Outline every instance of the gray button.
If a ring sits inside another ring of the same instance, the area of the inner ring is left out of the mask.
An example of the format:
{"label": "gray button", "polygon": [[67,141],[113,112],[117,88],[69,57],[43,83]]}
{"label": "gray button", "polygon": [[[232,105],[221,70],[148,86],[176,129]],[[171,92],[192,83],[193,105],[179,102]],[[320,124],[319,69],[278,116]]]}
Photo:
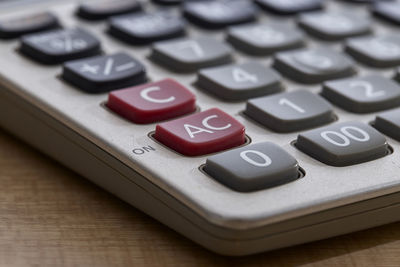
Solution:
{"label": "gray button", "polygon": [[340,40],[349,37],[361,35],[366,34],[370,32],[370,21],[368,18],[356,15],[354,13],[340,12],[313,12],[311,13],[306,13],[301,15],[299,21],[299,25],[315,37],[327,40]]}
{"label": "gray button", "polygon": [[296,145],[301,151],[318,160],[329,165],[336,166],[346,166],[370,161],[387,155],[388,151],[388,145],[384,136],[367,124],[356,122],[347,122],[334,124],[329,126],[313,130],[303,133],[298,136]]}
{"label": "gray button", "polygon": [[338,80],[324,83],[323,88],[322,95],[334,104],[352,112],[363,113],[374,112],[400,106],[400,87],[396,82],[378,75],[369,75],[369,76]]}
{"label": "gray button", "polygon": [[400,141],[400,109],[395,109],[397,110],[392,110],[378,115],[374,123],[374,127],[383,133],[399,141]]}
{"label": "gray button", "polygon": [[353,57],[360,62],[370,66],[383,68],[388,67],[394,67],[400,65],[400,34],[393,34],[391,35],[382,36],[376,37],[363,37],[353,38],[347,41],[345,49],[347,53]]}
{"label": "gray button", "polygon": [[207,159],[204,170],[215,179],[229,187],[237,191],[247,192],[264,189],[289,182],[299,178],[299,167],[297,161],[280,147],[270,142],[264,142],[243,147],[212,156]]}
{"label": "gray button", "polygon": [[229,46],[209,37],[200,37],[192,39],[183,39],[159,42],[153,45],[151,58],[155,61],[173,70],[180,72],[191,72],[202,68],[225,64],[232,62],[231,54],[232,50]]}
{"label": "gray button", "polygon": [[304,35],[300,30],[283,23],[270,23],[268,24],[255,24],[231,27],[228,32],[227,40],[236,48],[246,53],[256,55],[269,55],[275,52],[297,48],[304,46]]}
{"label": "gray button", "polygon": [[276,71],[261,64],[256,62],[251,62],[242,64],[217,67],[204,69],[199,72],[197,84],[203,89],[225,100],[241,100],[279,92],[282,90],[281,77]]}
{"label": "gray button", "polygon": [[353,67],[353,61],[348,57],[342,54],[328,48],[318,47],[320,48],[307,49],[303,49],[292,51],[278,53],[275,57],[274,63],[274,67],[284,75],[296,81],[309,84],[310,83],[319,83],[328,80],[341,78],[353,75],[356,71]]}
{"label": "gray button", "polygon": [[277,132],[289,132],[302,130],[326,124],[332,122],[335,118],[332,107],[329,103],[319,96],[307,91],[295,91],[297,92],[282,93],[271,96],[254,99],[248,101],[246,107],[245,114],[254,120],[271,129]]}

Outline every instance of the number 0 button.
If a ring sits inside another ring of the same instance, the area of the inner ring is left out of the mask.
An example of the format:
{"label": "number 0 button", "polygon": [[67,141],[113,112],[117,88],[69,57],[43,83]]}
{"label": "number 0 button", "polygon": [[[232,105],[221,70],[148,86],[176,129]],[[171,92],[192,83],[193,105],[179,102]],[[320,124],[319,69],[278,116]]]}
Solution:
{"label": "number 0 button", "polygon": [[384,136],[370,126],[359,122],[345,122],[309,131],[299,135],[297,141],[296,145],[301,151],[318,160],[329,165],[336,166],[345,166],[370,161],[385,156],[388,150],[388,145]]}
{"label": "number 0 button", "polygon": [[229,187],[237,191],[247,192],[252,191],[259,190],[285,183],[299,178],[298,171],[299,167],[297,161],[290,155],[280,147],[270,142],[264,142],[262,143],[254,144],[215,155],[207,159],[204,171],[215,179]]}

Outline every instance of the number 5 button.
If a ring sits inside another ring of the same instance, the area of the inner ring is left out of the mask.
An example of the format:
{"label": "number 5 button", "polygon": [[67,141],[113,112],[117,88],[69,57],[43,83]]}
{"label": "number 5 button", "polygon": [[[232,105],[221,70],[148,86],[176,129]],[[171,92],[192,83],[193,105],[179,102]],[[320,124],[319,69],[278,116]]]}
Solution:
{"label": "number 5 button", "polygon": [[270,142],[265,142],[254,144],[219,154],[208,158],[204,167],[204,171],[218,181],[235,190],[245,192],[259,190],[285,183],[297,179],[299,175],[298,171],[299,167],[297,161],[280,147]]}
{"label": "number 5 button", "polygon": [[310,156],[326,164],[334,166],[345,166],[370,161],[387,155],[388,151],[388,145],[384,136],[370,126],[359,122],[347,122],[340,123],[310,131],[299,135],[297,140],[296,147]]}
{"label": "number 5 button", "polygon": [[154,137],[158,141],[180,153],[189,156],[197,156],[216,152],[220,151],[244,144],[245,140],[245,130],[244,126],[232,117],[217,108],[213,108],[208,110],[175,120],[162,123],[157,125]]}

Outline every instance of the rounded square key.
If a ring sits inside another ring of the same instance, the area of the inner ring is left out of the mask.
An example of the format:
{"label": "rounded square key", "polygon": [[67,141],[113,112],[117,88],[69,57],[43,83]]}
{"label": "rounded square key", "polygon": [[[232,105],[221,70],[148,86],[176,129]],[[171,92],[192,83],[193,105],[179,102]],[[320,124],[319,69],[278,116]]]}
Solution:
{"label": "rounded square key", "polygon": [[254,97],[275,93],[282,91],[281,76],[274,70],[256,62],[249,62],[244,64],[230,65],[204,69],[199,71],[197,85],[203,89],[225,100],[243,100]]}
{"label": "rounded square key", "polygon": [[302,12],[315,10],[322,9],[324,0],[256,0],[256,4],[257,3],[263,8],[276,14],[288,15]]}
{"label": "rounded square key", "polygon": [[273,66],[284,75],[298,82],[309,84],[312,83],[319,83],[324,81],[346,77],[355,74],[356,72],[353,66],[353,61],[348,57],[342,54],[328,48],[319,47],[317,48],[293,50],[295,51],[281,52],[276,54]]}
{"label": "rounded square key", "polygon": [[143,65],[135,59],[124,53],[117,53],[115,54],[102,56],[98,56],[86,59],[71,61],[64,64],[63,69],[62,78],[82,90],[89,93],[100,93],[144,83],[147,81],[146,73]]}
{"label": "rounded square key", "polygon": [[190,21],[200,26],[207,28],[219,28],[231,25],[254,21],[256,17],[256,8],[250,1],[244,0],[219,0],[221,1],[212,0],[210,1],[199,1],[185,2],[183,8],[184,16]]}
{"label": "rounded square key", "polygon": [[118,16],[110,18],[108,32],[113,36],[125,42],[138,45],[179,37],[185,34],[185,23],[179,16],[167,11],[158,11],[151,13],[138,13]]}
{"label": "rounded square key", "polygon": [[330,123],[335,120],[335,116],[332,107],[329,103],[319,96],[307,91],[296,91],[294,92],[284,93],[248,100],[246,107],[245,114],[254,120],[276,132],[292,132],[311,128]]}
{"label": "rounded square key", "polygon": [[370,75],[368,76],[351,78],[328,82],[324,83],[321,95],[323,96],[336,105],[351,112],[362,113],[374,112],[400,106],[400,85],[391,80],[378,75]]}
{"label": "rounded square key", "polygon": [[376,67],[394,67],[400,65],[400,34],[390,34],[392,35],[379,36],[365,37],[361,37],[349,39],[346,43],[345,51],[358,61],[363,63],[369,66]]}
{"label": "rounded square key", "polygon": [[300,134],[297,139],[296,147],[310,156],[326,164],[334,166],[347,166],[377,159],[388,154],[388,145],[384,136],[369,125],[359,122],[343,122],[320,128]]}
{"label": "rounded square key", "polygon": [[400,109],[396,109],[394,110],[388,111],[378,115],[376,118],[375,123],[374,121],[373,126],[381,132],[397,140],[398,141],[400,141]]}
{"label": "rounded square key", "polygon": [[204,171],[218,181],[236,191],[245,192],[260,190],[290,182],[299,178],[299,167],[295,158],[278,146],[270,142],[262,142],[235,149],[212,156],[207,159]]}
{"label": "rounded square key", "polygon": [[25,55],[39,62],[46,64],[56,64],[75,59],[96,55],[100,53],[100,43],[96,37],[82,29],[76,28],[74,29],[62,29],[27,35],[22,37],[20,51]]}
{"label": "rounded square key", "polygon": [[21,17],[17,17],[5,20],[4,19],[0,21],[0,39],[10,39],[19,37],[26,34],[55,29],[60,27],[58,19],[52,14],[48,12],[42,12],[28,15]]}
{"label": "rounded square key", "polygon": [[400,2],[398,1],[376,1],[373,6],[372,8],[372,12],[378,17],[382,18],[386,20],[396,24],[400,24]]}
{"label": "rounded square key", "polygon": [[103,0],[99,1],[86,3],[82,3],[79,7],[77,11],[77,15],[83,19],[92,20],[102,20],[112,16],[125,14],[140,11],[142,8],[138,1],[139,0]]}
{"label": "rounded square key", "polygon": [[371,32],[370,24],[370,20],[368,18],[357,15],[353,13],[343,12],[313,12],[311,13],[306,13],[301,15],[299,19],[299,25],[305,30],[312,35],[318,38],[326,40],[341,40],[345,38],[367,34]]}
{"label": "rounded square key", "polygon": [[234,118],[217,108],[213,108],[208,110],[171,121],[165,122],[157,125],[154,138],[165,145],[178,152],[184,155],[191,156],[198,156],[216,152],[239,146],[245,143],[245,129],[243,125]]}
{"label": "rounded square key", "polygon": [[269,55],[279,51],[287,50],[297,48],[304,46],[304,37],[302,31],[283,23],[271,23],[267,24],[255,24],[235,26],[229,29],[227,39],[234,47],[246,53],[254,55]]}
{"label": "rounded square key", "polygon": [[207,67],[226,64],[231,62],[232,58],[231,54],[232,50],[228,45],[219,42],[212,38],[203,36],[192,39],[183,39],[159,42],[153,45],[151,58],[156,62],[161,64],[172,70],[180,72],[192,72]]}
{"label": "rounded square key", "polygon": [[108,97],[107,107],[123,117],[140,124],[149,123],[170,119],[189,113],[194,112],[196,108],[195,103],[195,96],[186,88],[177,82],[171,79],[165,79],[160,81],[130,88],[115,91],[110,93]]}

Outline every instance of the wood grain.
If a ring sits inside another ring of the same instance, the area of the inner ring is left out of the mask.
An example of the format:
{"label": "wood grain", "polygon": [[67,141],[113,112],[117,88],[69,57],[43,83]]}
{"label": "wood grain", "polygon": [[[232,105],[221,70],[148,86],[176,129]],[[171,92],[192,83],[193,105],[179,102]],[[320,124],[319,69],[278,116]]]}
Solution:
{"label": "wood grain", "polygon": [[207,251],[164,226],[156,221],[104,191],[8,134],[0,130],[0,228],[0,266],[215,266],[247,265],[254,266],[400,266],[400,222],[348,235],[244,258],[232,258],[219,256]]}

